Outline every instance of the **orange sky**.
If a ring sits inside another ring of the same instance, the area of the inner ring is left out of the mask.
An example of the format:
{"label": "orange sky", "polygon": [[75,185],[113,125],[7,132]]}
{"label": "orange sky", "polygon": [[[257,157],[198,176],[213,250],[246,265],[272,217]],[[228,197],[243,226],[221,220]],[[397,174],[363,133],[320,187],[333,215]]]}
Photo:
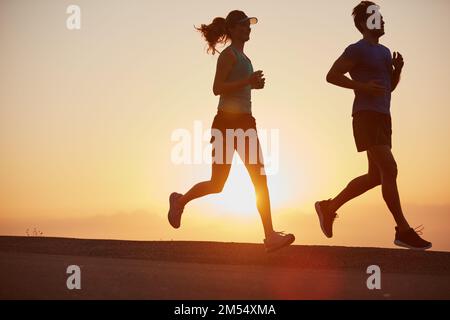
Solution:
{"label": "orange sky", "polygon": [[[194,201],[186,208],[182,230],[171,230],[166,220],[168,194],[173,191],[184,192],[194,183],[210,177],[209,165],[176,165],[171,162],[171,133],[180,127],[193,131],[194,121],[201,121],[204,128],[209,128],[218,103],[211,90],[217,56],[206,56],[204,42],[193,27],[237,8],[260,18],[245,49],[255,68],[265,70],[266,89],[253,93],[253,110],[259,128],[280,130],[279,173],[269,177],[275,228],[296,233],[297,243],[392,247],[394,222],[383,202],[379,187],[342,208],[333,240],[323,239],[314,214],[314,201],[335,196],[348,181],[366,170],[366,156],[356,153],[351,130],[352,92],[326,84],[325,75],[332,63],[348,44],[360,39],[349,14],[357,1],[278,1],[275,9],[273,1],[163,1],[77,1],[82,15],[81,31],[66,30],[66,8],[73,1],[46,1],[4,0],[0,2],[0,138],[0,234],[25,235],[26,229],[38,228],[49,236],[59,236],[156,240],[171,239],[260,242],[263,236],[251,183],[242,165],[234,166],[223,193]],[[412,225],[425,224],[425,234],[437,250],[450,250],[448,231],[450,208],[450,154],[449,65],[449,4],[448,0],[418,1],[378,1],[386,23],[386,34],[381,43],[404,55],[406,63],[402,80],[392,99],[393,130],[393,150],[399,166],[399,187],[404,210]]]}

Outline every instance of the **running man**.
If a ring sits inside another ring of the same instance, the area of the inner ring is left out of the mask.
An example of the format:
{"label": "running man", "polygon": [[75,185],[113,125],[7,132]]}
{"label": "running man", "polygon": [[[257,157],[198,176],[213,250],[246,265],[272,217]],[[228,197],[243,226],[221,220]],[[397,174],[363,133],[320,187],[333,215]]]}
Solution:
{"label": "running man", "polygon": [[[391,138],[392,132],[390,110],[391,93],[395,90],[400,80],[400,76],[404,63],[402,55],[395,51],[392,56],[390,50],[379,43],[379,38],[384,35],[384,21],[378,10],[378,6],[370,1],[363,1],[353,9],[353,14],[355,26],[362,34],[363,38],[357,42],[348,46],[343,53],[332,66],[326,78],[328,82],[337,86],[354,90],[355,94],[352,113],[353,119],[353,134],[358,152],[366,152],[368,160],[368,173],[354,179],[333,199],[316,202],[315,206],[322,230],[329,239],[333,236],[332,229],[337,210],[346,203],[376,186],[381,185],[383,198],[386,203],[396,222],[394,243],[399,246],[419,250],[431,249],[432,244],[419,236],[422,230],[417,231],[411,228],[402,211],[397,185],[397,165],[391,150],[392,145]],[[378,26],[375,14],[379,15]],[[344,75],[350,73],[351,79]]]}

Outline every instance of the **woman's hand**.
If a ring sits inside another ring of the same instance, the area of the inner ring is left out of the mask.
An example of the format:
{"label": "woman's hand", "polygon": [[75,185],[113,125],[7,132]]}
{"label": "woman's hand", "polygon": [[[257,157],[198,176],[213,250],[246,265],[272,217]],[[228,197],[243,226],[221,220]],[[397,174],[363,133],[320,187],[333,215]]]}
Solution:
{"label": "woman's hand", "polygon": [[255,72],[249,77],[249,83],[252,89],[263,89],[265,85],[265,80],[264,76],[263,71],[259,70]]}

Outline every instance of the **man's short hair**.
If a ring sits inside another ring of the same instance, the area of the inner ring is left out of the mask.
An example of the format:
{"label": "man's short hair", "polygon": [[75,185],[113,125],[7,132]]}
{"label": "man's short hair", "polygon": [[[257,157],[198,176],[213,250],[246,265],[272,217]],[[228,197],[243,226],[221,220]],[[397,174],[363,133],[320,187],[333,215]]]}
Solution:
{"label": "man's short hair", "polygon": [[364,30],[361,25],[361,23],[366,23],[368,18],[371,16],[368,12],[367,14],[367,9],[371,6],[376,5],[374,2],[370,1],[361,1],[353,10],[352,14],[356,28],[362,33]]}

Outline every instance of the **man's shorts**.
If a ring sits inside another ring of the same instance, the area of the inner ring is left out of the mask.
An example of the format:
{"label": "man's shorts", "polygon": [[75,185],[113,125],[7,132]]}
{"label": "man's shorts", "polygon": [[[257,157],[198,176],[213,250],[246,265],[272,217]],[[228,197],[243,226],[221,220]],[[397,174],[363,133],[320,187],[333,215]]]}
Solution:
{"label": "man's shorts", "polygon": [[353,115],[353,134],[358,152],[367,151],[370,147],[380,145],[386,145],[392,148],[392,124],[390,115],[384,114],[379,112],[363,110],[365,111],[359,111]]}

